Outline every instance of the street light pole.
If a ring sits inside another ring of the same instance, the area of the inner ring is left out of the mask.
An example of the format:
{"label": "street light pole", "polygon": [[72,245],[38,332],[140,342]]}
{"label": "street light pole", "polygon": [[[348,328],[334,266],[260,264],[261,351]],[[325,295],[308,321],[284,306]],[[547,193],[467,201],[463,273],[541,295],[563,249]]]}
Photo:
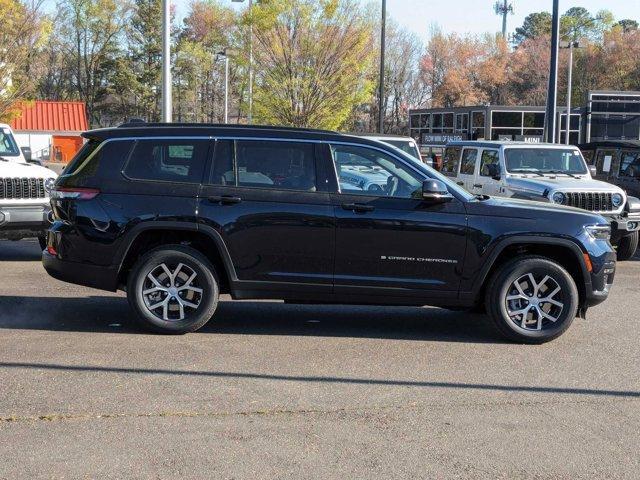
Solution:
{"label": "street light pole", "polygon": [[172,79],[171,75],[170,38],[170,0],[162,0],[162,88],[162,121],[168,123],[172,122]]}
{"label": "street light pole", "polygon": [[385,70],[385,49],[386,43],[385,39],[386,33],[386,0],[382,0],[381,30],[381,49],[380,58],[379,91],[379,119],[378,132],[382,134],[384,133],[384,102]]}
{"label": "street light pole", "polygon": [[567,99],[566,127],[566,136],[565,141],[566,145],[570,145],[570,119],[572,98],[572,80],[573,60],[573,56],[574,42],[570,40],[569,45],[569,59],[568,76]]}
{"label": "street light pole", "polygon": [[559,5],[559,0],[553,0],[552,30],[550,71],[548,89],[547,101],[545,119],[545,125],[544,138],[547,143],[555,143],[556,139],[556,123],[557,99],[558,53],[560,28]]}
{"label": "street light pole", "polygon": [[[253,0],[248,0],[248,5],[250,21],[249,26],[249,62],[248,73],[249,77],[248,94],[248,123],[252,125],[253,111],[253,19],[252,14]],[[239,3],[243,3],[245,0],[232,0],[232,2]]]}
{"label": "street light pole", "polygon": [[229,56],[225,53],[224,59],[225,65],[225,79],[224,102],[224,123],[226,124],[228,123],[229,103]]}
{"label": "street light pole", "polygon": [[253,19],[252,14],[253,0],[249,0],[249,12],[250,16],[249,35],[249,99],[248,123],[252,125],[253,117]]}

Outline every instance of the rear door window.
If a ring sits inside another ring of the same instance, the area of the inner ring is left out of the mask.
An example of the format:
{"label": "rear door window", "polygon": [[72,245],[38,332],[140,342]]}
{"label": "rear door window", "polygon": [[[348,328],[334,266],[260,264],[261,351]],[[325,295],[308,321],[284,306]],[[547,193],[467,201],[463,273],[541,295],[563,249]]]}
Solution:
{"label": "rear door window", "polygon": [[147,140],[138,140],[131,154],[124,170],[124,175],[133,180],[155,181],[189,183],[200,183],[203,173],[209,146],[208,139],[151,139]]}
{"label": "rear door window", "polygon": [[457,175],[459,166],[462,149],[461,147],[449,147],[445,150],[441,172],[446,175],[455,176]]}
{"label": "rear door window", "polygon": [[[271,189],[304,191],[313,192],[317,191],[315,160],[315,146],[311,143],[280,141],[268,141],[238,140],[236,144],[236,181],[238,186]],[[230,177],[228,171],[225,175],[225,182]]]}

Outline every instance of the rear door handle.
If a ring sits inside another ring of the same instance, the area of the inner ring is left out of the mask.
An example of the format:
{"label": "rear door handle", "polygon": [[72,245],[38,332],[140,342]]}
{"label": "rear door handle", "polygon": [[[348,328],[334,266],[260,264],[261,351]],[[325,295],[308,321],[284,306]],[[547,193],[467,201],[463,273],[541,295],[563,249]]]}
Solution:
{"label": "rear door handle", "polygon": [[243,200],[239,197],[237,197],[226,195],[222,195],[224,196],[212,196],[208,197],[208,201],[212,202],[213,203],[219,203],[225,205],[237,204],[241,202]]}
{"label": "rear door handle", "polygon": [[481,188],[484,186],[481,184],[474,184],[473,187],[476,188]]}
{"label": "rear door handle", "polygon": [[370,205],[363,204],[357,203],[349,203],[345,204],[342,204],[342,208],[345,210],[350,210],[356,212],[362,213],[367,212],[371,212],[375,210],[375,207]]}
{"label": "rear door handle", "polygon": [[462,186],[464,186],[464,182],[463,181],[459,181],[458,183],[457,181],[457,185]]}

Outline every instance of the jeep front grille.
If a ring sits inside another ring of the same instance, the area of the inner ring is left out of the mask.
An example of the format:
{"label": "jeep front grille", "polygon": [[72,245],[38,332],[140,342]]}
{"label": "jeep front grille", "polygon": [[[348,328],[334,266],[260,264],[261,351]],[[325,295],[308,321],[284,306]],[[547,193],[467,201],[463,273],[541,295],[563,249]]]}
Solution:
{"label": "jeep front grille", "polygon": [[0,178],[0,199],[37,199],[46,198],[46,194],[44,184],[44,179],[38,178]]}
{"label": "jeep front grille", "polygon": [[612,200],[612,193],[580,192],[566,192],[565,194],[567,199],[565,204],[569,206],[575,207],[586,210],[598,212],[609,212],[615,210]]}

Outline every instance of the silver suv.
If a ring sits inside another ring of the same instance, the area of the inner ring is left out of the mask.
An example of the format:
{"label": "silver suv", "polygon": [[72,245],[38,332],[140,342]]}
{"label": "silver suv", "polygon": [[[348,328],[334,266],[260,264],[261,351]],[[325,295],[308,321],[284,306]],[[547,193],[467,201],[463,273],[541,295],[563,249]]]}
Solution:
{"label": "silver suv", "polygon": [[628,197],[624,190],[614,185],[593,179],[589,169],[578,147],[549,144],[539,144],[512,142],[469,141],[448,143],[444,156],[442,173],[455,179],[457,183],[472,193],[481,195],[500,196],[553,203],[591,211],[599,214],[609,221],[612,231],[611,243],[616,246],[619,260],[625,260],[634,255],[638,245],[638,231],[640,227],[640,200],[634,197]]}

